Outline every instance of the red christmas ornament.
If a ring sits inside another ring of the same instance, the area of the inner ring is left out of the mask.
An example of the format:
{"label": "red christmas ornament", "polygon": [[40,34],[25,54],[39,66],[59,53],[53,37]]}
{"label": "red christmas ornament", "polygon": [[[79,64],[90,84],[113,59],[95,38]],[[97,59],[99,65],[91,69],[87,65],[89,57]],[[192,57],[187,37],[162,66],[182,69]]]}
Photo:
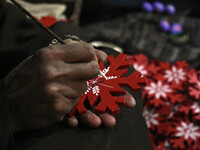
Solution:
{"label": "red christmas ornament", "polygon": [[[79,101],[77,105],[75,107],[69,114],[69,116],[73,116],[77,110],[80,114],[86,113],[86,109],[84,104],[87,99],[89,101],[90,107],[93,107],[96,103],[97,105],[95,109],[95,111],[99,113],[103,113],[107,110],[108,110],[114,115],[119,113],[120,109],[118,105],[124,105],[125,103],[125,98],[120,95],[125,95],[125,90],[120,86],[126,86],[130,87],[135,93],[141,89],[140,85],[145,85],[145,78],[141,77],[141,73],[137,71],[133,72],[132,74],[127,77],[123,77],[127,74],[130,65],[129,61],[126,60],[127,56],[127,55],[123,54],[119,54],[117,58],[115,58],[111,55],[107,58],[110,64],[111,65],[107,68],[106,69],[102,61],[99,63],[100,69],[102,72],[106,77],[106,79],[101,75],[92,80],[87,81],[88,86],[88,90],[81,96]],[[97,104],[98,99],[101,101]]]}

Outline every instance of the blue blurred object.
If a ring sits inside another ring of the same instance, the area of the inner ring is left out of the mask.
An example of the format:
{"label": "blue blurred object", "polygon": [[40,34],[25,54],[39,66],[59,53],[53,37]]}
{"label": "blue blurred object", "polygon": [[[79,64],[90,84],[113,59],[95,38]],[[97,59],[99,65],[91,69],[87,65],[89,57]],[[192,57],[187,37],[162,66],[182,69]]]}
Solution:
{"label": "blue blurred object", "polygon": [[100,2],[106,5],[114,7],[127,7],[128,8],[141,6],[141,4],[145,1],[143,0],[99,0]]}
{"label": "blue blurred object", "polygon": [[171,15],[174,15],[176,13],[176,9],[174,5],[170,4],[169,3],[166,7],[166,12]]}
{"label": "blue blurred object", "polygon": [[182,25],[179,23],[174,23],[171,27],[171,31],[170,29],[171,34],[181,34],[182,32]]}
{"label": "blue blurred object", "polygon": [[158,1],[155,1],[153,4],[155,11],[160,12],[164,12],[165,11],[165,7],[164,4]]}
{"label": "blue blurred object", "polygon": [[159,24],[159,25],[161,29],[162,30],[167,32],[170,31],[170,23],[166,20],[161,20]]}
{"label": "blue blurred object", "polygon": [[145,11],[150,13],[150,11],[151,13],[154,9],[151,3],[146,1],[144,2],[143,3],[142,8],[144,9],[142,10],[146,10]]}

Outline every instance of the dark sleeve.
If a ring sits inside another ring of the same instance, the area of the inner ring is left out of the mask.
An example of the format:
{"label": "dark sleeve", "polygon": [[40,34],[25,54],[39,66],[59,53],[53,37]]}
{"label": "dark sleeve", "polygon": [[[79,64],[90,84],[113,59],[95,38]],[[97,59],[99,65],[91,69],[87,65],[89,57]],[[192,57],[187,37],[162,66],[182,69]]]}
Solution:
{"label": "dark sleeve", "polygon": [[[12,141],[12,133],[10,128],[9,130],[9,124],[8,107],[6,94],[6,90],[3,83],[3,80],[8,73],[14,68],[22,61],[29,56],[34,54],[37,50],[42,48],[48,46],[54,38],[47,33],[31,20],[26,17],[23,12],[11,4],[6,3],[4,0],[0,0],[0,66],[1,70],[0,73],[0,81],[1,79],[0,88],[0,150],[12,149],[13,142]],[[64,39],[66,34],[70,34],[75,30],[78,34],[78,29],[71,30],[72,27],[62,22],[58,22],[50,28],[55,31],[60,36]]]}
{"label": "dark sleeve", "polygon": [[[5,150],[12,149],[13,142],[12,141],[12,133],[9,127],[8,101],[7,100],[6,89],[3,82],[4,77],[16,66],[24,59],[30,55],[34,53],[34,51],[40,47],[44,47],[43,46],[48,43],[46,42],[51,40],[51,37],[48,37],[45,32],[41,32],[41,30],[36,26],[31,21],[27,19],[25,15],[12,5],[11,4],[7,4],[4,0],[0,0],[0,69],[1,67],[0,76],[0,149]],[[37,43],[40,40],[45,42]],[[45,37],[47,37],[45,41]]]}
{"label": "dark sleeve", "polygon": [[[0,79],[4,78],[12,69],[26,58],[31,55],[35,53],[38,49],[40,49],[49,45],[50,43],[54,38],[45,31],[34,22],[26,17],[24,13],[15,6],[11,4],[5,4],[1,10],[1,6],[0,8],[0,12],[3,9],[2,13],[0,15],[0,66],[1,70],[0,75]],[[61,38],[66,39],[65,35],[68,34],[72,34],[72,33],[77,36],[79,36],[79,29],[77,28],[75,29],[70,25],[63,22],[58,22],[50,28],[58,34]]]}
{"label": "dark sleeve", "polygon": [[11,146],[12,146],[12,144],[10,140],[8,140],[12,138],[11,137],[9,126],[9,122],[8,107],[6,93],[6,89],[4,85],[3,80],[0,80],[0,146],[1,150],[5,150],[8,149],[8,145]]}

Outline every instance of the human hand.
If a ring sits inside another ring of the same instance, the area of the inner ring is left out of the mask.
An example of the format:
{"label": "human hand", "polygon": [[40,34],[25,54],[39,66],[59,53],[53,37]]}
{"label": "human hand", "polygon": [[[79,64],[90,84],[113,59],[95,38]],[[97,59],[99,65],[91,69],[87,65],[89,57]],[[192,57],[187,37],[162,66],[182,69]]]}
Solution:
{"label": "human hand", "polygon": [[[93,111],[87,110],[85,114],[84,114],[79,117],[71,116],[73,117],[68,117],[66,116],[63,121],[66,124],[71,127],[77,127],[79,122],[79,121],[89,126],[94,128],[99,127],[102,123],[105,126],[110,127],[115,126],[116,122],[116,120],[114,116],[108,113],[99,114],[95,114]],[[124,94],[125,100],[125,106],[131,108],[133,108],[136,104],[136,102],[134,98],[130,93],[126,91],[125,96]],[[96,49],[97,58],[105,63],[106,63],[107,59],[106,60],[107,56],[104,52],[97,50]]]}
{"label": "human hand", "polygon": [[[105,126],[110,127],[115,126],[116,122],[116,120],[114,116],[108,113],[98,114],[98,115],[93,112],[89,110],[87,110],[85,114],[82,115],[78,118],[74,116],[72,117],[65,117],[63,121],[66,124],[71,127],[75,127],[78,126],[79,121],[80,121],[86,125],[87,125],[94,128],[99,127],[102,123]],[[126,90],[126,94],[124,95],[125,99],[125,106],[130,107],[128,108],[133,108],[136,104],[135,100],[132,95],[128,92]]]}
{"label": "human hand", "polygon": [[92,79],[96,77],[99,73],[98,58],[103,60],[103,56],[98,56],[99,52],[96,52],[94,48],[90,45],[86,43],[82,42],[76,42],[69,40],[65,40],[65,45],[55,45],[38,50],[35,55],[31,56],[18,65],[14,70],[9,73],[5,79],[5,84],[8,90],[8,97],[10,120],[10,125],[13,131],[18,131],[30,129],[35,129],[45,127],[49,125],[53,124],[59,121],[62,121],[66,114],[70,112],[78,102],[79,98],[82,94],[87,89],[86,80]]}

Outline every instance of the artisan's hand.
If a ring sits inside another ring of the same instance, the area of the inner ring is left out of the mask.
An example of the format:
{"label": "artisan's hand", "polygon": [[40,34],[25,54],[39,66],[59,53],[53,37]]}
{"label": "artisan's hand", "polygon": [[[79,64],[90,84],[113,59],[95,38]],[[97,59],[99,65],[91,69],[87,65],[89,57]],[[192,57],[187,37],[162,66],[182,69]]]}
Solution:
{"label": "artisan's hand", "polygon": [[56,45],[48,47],[38,50],[36,54],[30,57],[25,60],[14,69],[5,79],[5,83],[7,87],[8,91],[10,122],[11,128],[15,131],[30,129],[35,129],[45,127],[49,125],[53,124],[59,121],[62,121],[66,114],[70,112],[77,103],[80,97],[87,87],[86,80],[94,78],[99,74],[99,70],[97,54],[92,46],[83,42],[75,42],[71,40],[66,40],[64,45]]}
{"label": "artisan's hand", "polygon": [[[89,110],[86,110],[88,111],[84,114],[79,117],[81,118],[77,118],[74,116],[70,118],[66,117],[63,122],[72,127],[74,127],[78,126],[78,120],[79,120],[85,124],[87,125],[95,128],[101,125],[102,123],[105,126],[110,127],[115,126],[116,122],[116,120],[114,116],[108,113],[104,113],[104,114],[97,115]],[[126,92],[125,97],[125,101],[126,101],[125,105],[130,108],[134,107],[136,104],[135,100],[130,93]]]}
{"label": "artisan's hand", "polygon": [[[72,127],[74,127],[78,126],[78,122],[80,121],[87,125],[95,128],[96,127],[100,126],[102,123],[105,126],[110,127],[114,126],[116,124],[116,120],[114,116],[108,113],[104,113],[104,114],[97,115],[89,110],[87,110],[85,114],[81,115],[80,118],[78,118],[74,116],[70,118],[66,117],[64,119],[64,123]],[[134,107],[136,104],[135,100],[131,94],[127,92],[126,93],[124,97],[125,97],[125,101],[126,101],[125,105],[130,108]],[[107,57],[107,56],[104,52],[96,50],[96,52],[98,59],[106,63]]]}

